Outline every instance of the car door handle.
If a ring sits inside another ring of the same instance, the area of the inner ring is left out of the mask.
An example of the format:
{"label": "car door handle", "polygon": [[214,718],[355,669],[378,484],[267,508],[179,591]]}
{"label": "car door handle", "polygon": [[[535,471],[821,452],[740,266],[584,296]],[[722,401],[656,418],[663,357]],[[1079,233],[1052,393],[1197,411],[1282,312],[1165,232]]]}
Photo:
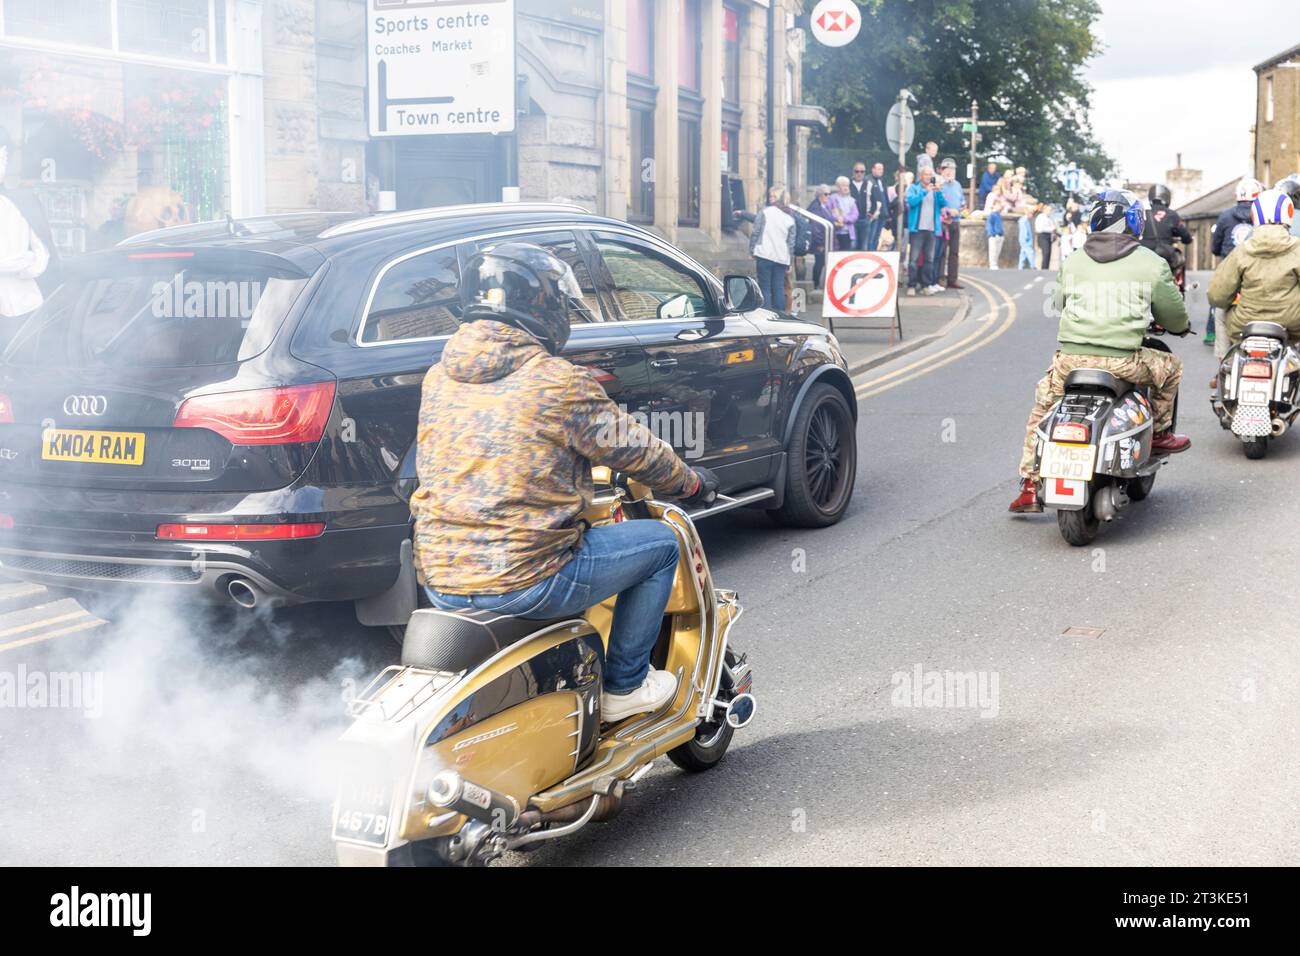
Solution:
{"label": "car door handle", "polygon": [[678,359],[671,357],[663,357],[651,360],[650,365],[654,369],[670,368],[678,365]]}

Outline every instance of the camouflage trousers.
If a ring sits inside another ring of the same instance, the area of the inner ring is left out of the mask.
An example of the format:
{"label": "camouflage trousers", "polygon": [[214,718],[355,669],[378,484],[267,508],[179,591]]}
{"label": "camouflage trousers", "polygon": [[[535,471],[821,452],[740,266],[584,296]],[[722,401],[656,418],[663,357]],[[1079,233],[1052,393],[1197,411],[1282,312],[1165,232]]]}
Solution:
{"label": "camouflage trousers", "polygon": [[1035,471],[1036,429],[1041,419],[1064,394],[1064,382],[1071,371],[1081,368],[1093,368],[1105,370],[1126,381],[1150,386],[1149,395],[1154,416],[1154,428],[1157,433],[1169,429],[1172,424],[1174,403],[1183,371],[1183,363],[1175,355],[1154,349],[1141,348],[1130,356],[1120,357],[1093,355],[1079,355],[1056,352],[1052,366],[1036,386],[1034,406],[1028,421],[1019,472],[1021,478],[1037,478]]}

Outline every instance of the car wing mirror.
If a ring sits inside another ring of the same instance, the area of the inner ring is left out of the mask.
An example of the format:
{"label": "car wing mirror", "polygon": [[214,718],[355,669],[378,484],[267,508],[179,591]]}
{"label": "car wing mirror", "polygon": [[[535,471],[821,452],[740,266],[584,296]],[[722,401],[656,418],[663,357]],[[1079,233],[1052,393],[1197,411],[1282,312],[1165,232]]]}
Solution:
{"label": "car wing mirror", "polygon": [[761,291],[754,277],[743,275],[727,275],[724,280],[725,297],[724,304],[727,313],[743,313],[755,310],[763,306],[763,299]]}

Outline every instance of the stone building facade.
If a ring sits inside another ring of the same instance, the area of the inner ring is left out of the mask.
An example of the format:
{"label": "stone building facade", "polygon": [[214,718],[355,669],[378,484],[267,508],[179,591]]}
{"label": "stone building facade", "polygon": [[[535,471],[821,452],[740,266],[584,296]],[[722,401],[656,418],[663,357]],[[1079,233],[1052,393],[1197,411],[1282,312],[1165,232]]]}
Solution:
{"label": "stone building facade", "polygon": [[[0,122],[14,133],[24,158],[14,177],[42,191],[68,254],[106,244],[167,206],[182,203],[195,218],[241,217],[307,209],[397,209],[501,199],[505,188],[516,186],[521,200],[570,200],[602,214],[642,223],[712,261],[744,258],[744,240],[725,213],[729,197],[754,210],[771,183],[802,184],[809,130],[821,111],[799,104],[803,31],[795,26],[805,0],[516,0],[517,123],[513,134],[371,137],[367,121],[367,0],[168,0],[149,6],[122,0],[82,0],[61,6],[67,23],[54,22],[39,0],[0,0]],[[86,114],[112,132],[104,155],[85,155],[91,133],[71,129]],[[141,103],[172,104],[150,132],[136,130]],[[102,29],[86,29],[77,2],[96,15],[107,9]],[[62,159],[59,177],[43,181],[43,164],[51,154]]]}
{"label": "stone building facade", "polygon": [[1257,111],[1254,129],[1254,176],[1266,185],[1295,172],[1300,172],[1300,46],[1295,46],[1253,67],[1257,77]]}

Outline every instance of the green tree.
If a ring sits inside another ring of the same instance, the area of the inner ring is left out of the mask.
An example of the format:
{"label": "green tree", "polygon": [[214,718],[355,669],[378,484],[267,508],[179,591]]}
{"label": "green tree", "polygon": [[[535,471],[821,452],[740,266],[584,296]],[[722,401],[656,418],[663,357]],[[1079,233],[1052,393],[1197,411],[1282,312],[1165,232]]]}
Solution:
{"label": "green tree", "polygon": [[1098,180],[1113,174],[1114,165],[1092,134],[1088,119],[1090,87],[1083,76],[1084,65],[1100,51],[1091,28],[1101,12],[1095,0],[856,0],[864,17],[859,35],[846,47],[828,48],[812,42],[805,57],[804,99],[827,108],[831,125],[818,137],[821,145],[862,147],[882,160],[889,151],[884,136],[886,116],[903,87],[916,96],[917,149],[929,139],[939,143],[941,155],[968,156],[968,134],[944,122],[944,117],[968,115],[971,99],[979,101],[981,119],[1005,120],[1005,127],[983,128],[979,156],[1002,154],[1027,169],[1029,192],[1046,197],[1060,192],[1054,177],[1059,166],[1072,160]]}

